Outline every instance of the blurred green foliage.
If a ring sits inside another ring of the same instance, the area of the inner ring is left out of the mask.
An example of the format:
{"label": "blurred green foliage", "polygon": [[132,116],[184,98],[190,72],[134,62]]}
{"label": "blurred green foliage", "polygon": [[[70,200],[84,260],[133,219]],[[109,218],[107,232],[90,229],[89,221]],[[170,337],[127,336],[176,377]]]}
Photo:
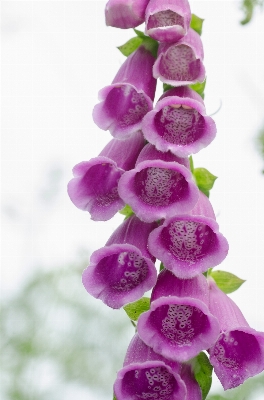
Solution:
{"label": "blurred green foliage", "polygon": [[251,20],[256,7],[257,6],[258,6],[262,7],[264,3],[264,0],[242,0],[242,4],[241,7],[244,14],[244,18],[239,22],[243,25],[244,25],[250,22]]}
{"label": "blurred green foliage", "polygon": [[[258,135],[257,138],[256,142],[257,148],[263,160],[264,160],[264,126],[263,126]],[[264,169],[263,167],[262,173],[264,174]]]}
{"label": "blurred green foliage", "polygon": [[[81,283],[81,273],[85,265],[77,268],[72,265],[67,268],[46,272],[38,269],[16,296],[3,302],[1,317],[2,340],[1,344],[2,366],[1,400],[71,400],[75,398],[79,400],[94,400],[96,396],[103,400],[111,398],[113,383],[115,379],[117,370],[121,368],[127,346],[134,333],[134,329],[127,317],[124,310],[112,310],[87,294]],[[207,400],[250,400],[260,390],[264,391],[264,375],[246,381],[243,386],[219,395],[210,395]]]}
{"label": "blurred green foliage", "polygon": [[74,397],[68,395],[72,388],[79,387],[89,390],[96,390],[107,398],[112,391],[112,386],[116,376],[116,371],[121,368],[126,348],[134,331],[123,310],[112,310],[90,296],[83,287],[81,281],[82,268],[77,269],[72,266],[66,269],[49,272],[38,271],[28,282],[17,296],[3,304],[1,316],[2,338],[2,370],[1,400],[63,400]]}

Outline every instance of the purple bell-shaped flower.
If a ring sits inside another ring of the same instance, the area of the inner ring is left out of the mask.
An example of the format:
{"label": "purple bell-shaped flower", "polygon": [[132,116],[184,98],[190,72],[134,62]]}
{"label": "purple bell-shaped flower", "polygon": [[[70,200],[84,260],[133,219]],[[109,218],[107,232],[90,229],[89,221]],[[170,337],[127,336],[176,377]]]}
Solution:
{"label": "purple bell-shaped flower", "polygon": [[83,283],[85,288],[93,297],[101,299],[105,304],[112,308],[120,308],[126,304],[140,299],[146,291],[150,290],[155,284],[157,276],[156,268],[154,264],[155,258],[149,253],[147,244],[149,233],[158,225],[154,222],[150,224],[140,221],[136,216],[132,216],[124,221],[113,233],[103,248],[96,251],[91,255],[90,264],[83,272]]}

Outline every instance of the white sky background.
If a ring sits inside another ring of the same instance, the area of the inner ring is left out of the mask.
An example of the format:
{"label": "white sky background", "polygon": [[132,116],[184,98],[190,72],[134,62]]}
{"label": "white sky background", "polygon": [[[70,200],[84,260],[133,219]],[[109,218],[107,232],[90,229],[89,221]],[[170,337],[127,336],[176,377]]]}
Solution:
{"label": "white sky background", "polygon": [[[18,289],[34,268],[53,268],[78,259],[80,248],[91,252],[102,246],[123,218],[118,215],[108,222],[94,222],[89,219],[89,215],[77,209],[67,197],[66,186],[71,177],[71,168],[79,162],[95,157],[112,137],[108,132],[101,131],[92,121],[92,110],[96,102],[99,89],[111,83],[119,67],[125,59],[116,48],[134,35],[132,30],[123,31],[104,26],[104,7],[107,1],[2,1],[2,204],[3,208],[2,267],[2,294],[7,297]],[[254,147],[254,138],[264,122],[264,14],[258,10],[252,22],[246,26],[240,26],[239,21],[242,16],[237,1],[206,1],[190,1],[192,12],[205,19],[202,38],[204,44],[207,79],[205,102],[209,114],[217,110],[222,100],[222,108],[214,117],[218,130],[217,137],[211,145],[194,156],[195,167],[204,167],[218,177],[210,198],[216,213],[220,229],[229,241],[230,249],[228,257],[218,268],[231,272],[248,281],[232,297],[243,311],[250,325],[256,329],[264,331],[263,305],[264,301],[264,176],[260,174],[263,164]]]}

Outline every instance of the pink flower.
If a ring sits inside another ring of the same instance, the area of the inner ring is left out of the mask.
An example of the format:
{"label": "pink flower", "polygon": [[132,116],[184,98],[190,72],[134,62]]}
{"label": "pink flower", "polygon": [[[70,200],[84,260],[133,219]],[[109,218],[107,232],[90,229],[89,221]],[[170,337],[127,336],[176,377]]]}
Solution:
{"label": "pink flower", "polygon": [[180,377],[179,374],[181,367],[178,363],[170,361],[155,352],[150,348],[144,344],[137,333],[132,339],[127,351],[124,363],[124,367],[118,372],[114,387],[114,392],[118,400],[145,399],[149,398],[159,400],[186,400],[186,394],[187,392],[185,384]]}
{"label": "pink flower", "polygon": [[124,172],[134,167],[137,158],[140,151],[144,145],[144,139],[140,130],[134,134],[131,138],[121,141],[116,139],[112,139],[101,152],[98,157],[94,158],[89,161],[84,161],[76,165],[73,169],[74,178],[68,183],[68,194],[74,204],[81,209],[87,211],[91,214],[91,219],[98,221],[104,221],[108,220],[114,216],[116,212],[124,207],[125,203],[119,196],[117,188],[119,180]]}
{"label": "pink flower", "polygon": [[200,36],[193,29],[189,29],[187,34],[177,42],[173,44],[162,43],[159,47],[158,56],[153,68],[153,74],[155,78],[160,78],[161,81],[174,86],[179,86],[193,84],[197,82],[203,82],[205,78],[205,69],[203,63],[204,54],[202,42]]}
{"label": "pink flower", "polygon": [[212,346],[216,341],[220,331],[218,321],[210,312],[208,308],[209,290],[206,279],[202,274],[195,278],[182,280],[177,278],[169,271],[165,269],[159,274],[157,282],[152,292],[151,305],[150,310],[140,315],[137,327],[140,338],[157,353],[173,361],[184,362],[189,360],[199,354],[199,352]]}
{"label": "pink flower", "polygon": [[211,312],[218,320],[220,325],[221,333],[216,342],[210,349],[210,361],[214,368],[215,372],[223,386],[225,390],[236,387],[241,384],[247,379],[258,374],[264,370],[264,333],[258,332],[250,327],[237,305],[224,293],[219,289],[213,279],[209,277],[210,293],[210,300],[209,307]]}
{"label": "pink flower", "polygon": [[146,114],[143,120],[142,129],[145,138],[159,150],[164,152],[169,150],[174,154],[180,157],[187,157],[188,155],[197,153],[203,148],[209,145],[215,137],[216,133],[216,127],[212,118],[207,116],[202,98],[197,93],[186,86],[181,86],[167,91],[160,99],[153,110]]}
{"label": "pink flower", "polygon": [[136,167],[133,169],[124,173],[119,182],[118,189],[120,197],[128,204],[130,205],[138,217],[144,221],[151,222],[156,220],[170,217],[175,214],[179,214],[191,210],[195,205],[198,199],[199,192],[190,171],[187,167],[189,163],[187,159],[177,157],[169,152],[163,153],[155,149],[153,145],[147,144],[141,152],[136,163]]}
{"label": "pink flower", "polygon": [[223,235],[219,232],[219,226],[215,220],[212,207],[208,199],[203,193],[199,192],[199,200],[193,209],[185,214],[177,215],[166,219],[162,225],[152,231],[149,237],[149,248],[152,254],[160,260],[161,260],[165,267],[171,271],[178,277],[182,279],[191,278],[221,263],[227,255],[229,246],[227,241]]}
{"label": "pink flower", "polygon": [[138,49],[131,54],[122,65],[114,79],[112,84],[100,90],[99,95],[99,99],[101,102],[94,107],[93,114],[94,121],[102,130],[109,130],[113,137],[120,139],[125,139],[135,132],[141,129],[142,119],[148,111],[152,110],[156,87],[156,79],[153,79],[152,70],[155,59],[151,52],[146,49],[142,44]]}
{"label": "pink flower", "polygon": [[124,221],[115,231],[111,236],[104,247],[96,251],[91,255],[90,264],[83,272],[83,283],[85,288],[93,297],[101,299],[108,306],[114,308],[119,308],[126,304],[140,299],[146,291],[150,290],[156,282],[157,274],[154,263],[156,259],[148,252],[147,242],[149,234],[157,225],[156,223],[148,224],[141,221],[134,215]]}
{"label": "pink flower", "polygon": [[157,40],[161,42],[176,42],[184,36],[187,32],[189,28],[190,24],[191,16],[191,12],[188,0],[176,0],[178,1],[170,0],[161,1],[159,0],[150,0],[146,10],[146,34]]}
{"label": "pink flower", "polygon": [[136,27],[144,22],[145,12],[149,0],[109,0],[106,5],[105,10],[105,17],[106,25],[114,27],[126,29],[128,28],[132,28]]}

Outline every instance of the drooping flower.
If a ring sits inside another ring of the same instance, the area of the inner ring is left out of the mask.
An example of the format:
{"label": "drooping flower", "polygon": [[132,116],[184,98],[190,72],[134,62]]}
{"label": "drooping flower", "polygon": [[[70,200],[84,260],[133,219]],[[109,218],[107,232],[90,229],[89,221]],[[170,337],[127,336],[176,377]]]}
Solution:
{"label": "drooping flower", "polygon": [[160,219],[167,218],[175,214],[180,214],[191,210],[195,205],[198,199],[199,193],[198,189],[188,168],[188,159],[178,158],[170,152],[163,153],[155,149],[153,145],[147,144],[141,152],[137,160],[135,168],[124,173],[119,182],[118,189],[120,197],[131,206],[133,210],[139,218],[146,222],[150,222]]}
{"label": "drooping flower", "polygon": [[138,49],[131,54],[122,65],[114,79],[111,85],[105,87],[99,91],[99,99],[101,102],[94,107],[93,114],[94,121],[102,130],[109,130],[113,137],[120,139],[125,139],[135,132],[141,129],[142,119],[148,111],[152,110],[156,87],[156,79],[153,79],[152,70],[155,59],[151,52],[142,44]]}
{"label": "drooping flower", "polygon": [[209,306],[211,312],[218,318],[220,326],[221,333],[216,342],[210,349],[210,361],[214,368],[215,372],[223,386],[225,390],[236,387],[241,384],[247,379],[263,371],[264,369],[264,333],[258,332],[250,327],[237,305],[224,293],[219,289],[212,278],[209,278],[210,293],[209,297],[210,301]]}
{"label": "drooping flower", "polygon": [[128,303],[132,302],[141,298],[144,293],[152,288],[156,281],[157,274],[154,263],[156,259],[148,252],[147,242],[149,234],[157,225],[155,222],[148,224],[141,221],[134,215],[123,222],[114,232],[109,239],[104,247],[96,251],[91,255],[90,264],[84,271],[83,276],[83,283],[86,290],[93,296],[101,300],[110,307],[115,308],[119,308]]}
{"label": "drooping flower", "polygon": [[192,279],[181,280],[176,277],[169,271],[165,269],[159,274],[157,282],[152,293],[150,310],[140,315],[137,327],[140,338],[157,353],[171,360],[181,362],[185,362],[196,356],[201,351],[209,348],[215,343],[220,331],[218,321],[210,312],[207,305],[208,303],[209,291],[206,279],[202,274]]}
{"label": "drooping flower", "polygon": [[212,207],[208,199],[204,194],[200,192],[198,201],[196,205],[191,211],[184,215],[174,216],[165,220],[163,224],[151,232],[149,239],[149,248],[151,253],[161,260],[165,267],[171,271],[178,277],[182,279],[191,278],[221,263],[227,255],[229,246],[227,241],[223,235],[219,232],[219,227],[214,218]]}
{"label": "drooping flower", "polygon": [[184,36],[187,32],[189,28],[190,24],[191,16],[191,12],[188,0],[180,0],[176,1],[172,0],[167,0],[163,1],[157,0],[150,0],[146,10],[146,34],[152,37],[152,38],[161,42],[176,42]]}
{"label": "drooping flower", "polygon": [[124,207],[125,203],[119,196],[117,188],[119,179],[125,171],[134,167],[139,153],[144,145],[144,139],[141,131],[137,131],[132,137],[122,141],[116,139],[112,139],[101,152],[98,157],[94,158],[89,161],[84,161],[76,165],[73,169],[74,178],[68,183],[68,194],[74,204],[81,209],[87,211],[91,214],[91,219],[98,221],[105,221],[113,217],[117,211]]}
{"label": "drooping flower", "polygon": [[153,68],[153,74],[155,78],[159,78],[163,82],[175,86],[179,86],[191,84],[198,82],[203,82],[205,78],[205,69],[203,63],[204,54],[202,42],[199,34],[190,28],[185,36],[177,42],[173,44],[161,43],[159,47],[158,56]]}
{"label": "drooping flower", "polygon": [[149,0],[109,0],[106,5],[105,10],[105,17],[106,25],[114,27],[123,29],[132,28],[136,27],[144,22],[145,16],[145,11]]}
{"label": "drooping flower", "polygon": [[157,354],[150,348],[144,344],[137,334],[133,338],[128,348],[123,367],[118,373],[114,386],[114,392],[117,400],[130,400],[147,399],[149,398],[159,400],[186,400],[186,387],[179,374],[181,368],[179,364],[168,360]]}
{"label": "drooping flower", "polygon": [[209,145],[215,137],[216,133],[216,127],[212,118],[206,115],[206,112],[202,98],[193,90],[185,86],[171,89],[165,92],[165,93],[156,104],[155,108],[146,115],[143,120],[142,129],[145,138],[159,150],[164,152],[169,150],[174,154],[180,157],[184,157],[198,152],[203,148]]}

